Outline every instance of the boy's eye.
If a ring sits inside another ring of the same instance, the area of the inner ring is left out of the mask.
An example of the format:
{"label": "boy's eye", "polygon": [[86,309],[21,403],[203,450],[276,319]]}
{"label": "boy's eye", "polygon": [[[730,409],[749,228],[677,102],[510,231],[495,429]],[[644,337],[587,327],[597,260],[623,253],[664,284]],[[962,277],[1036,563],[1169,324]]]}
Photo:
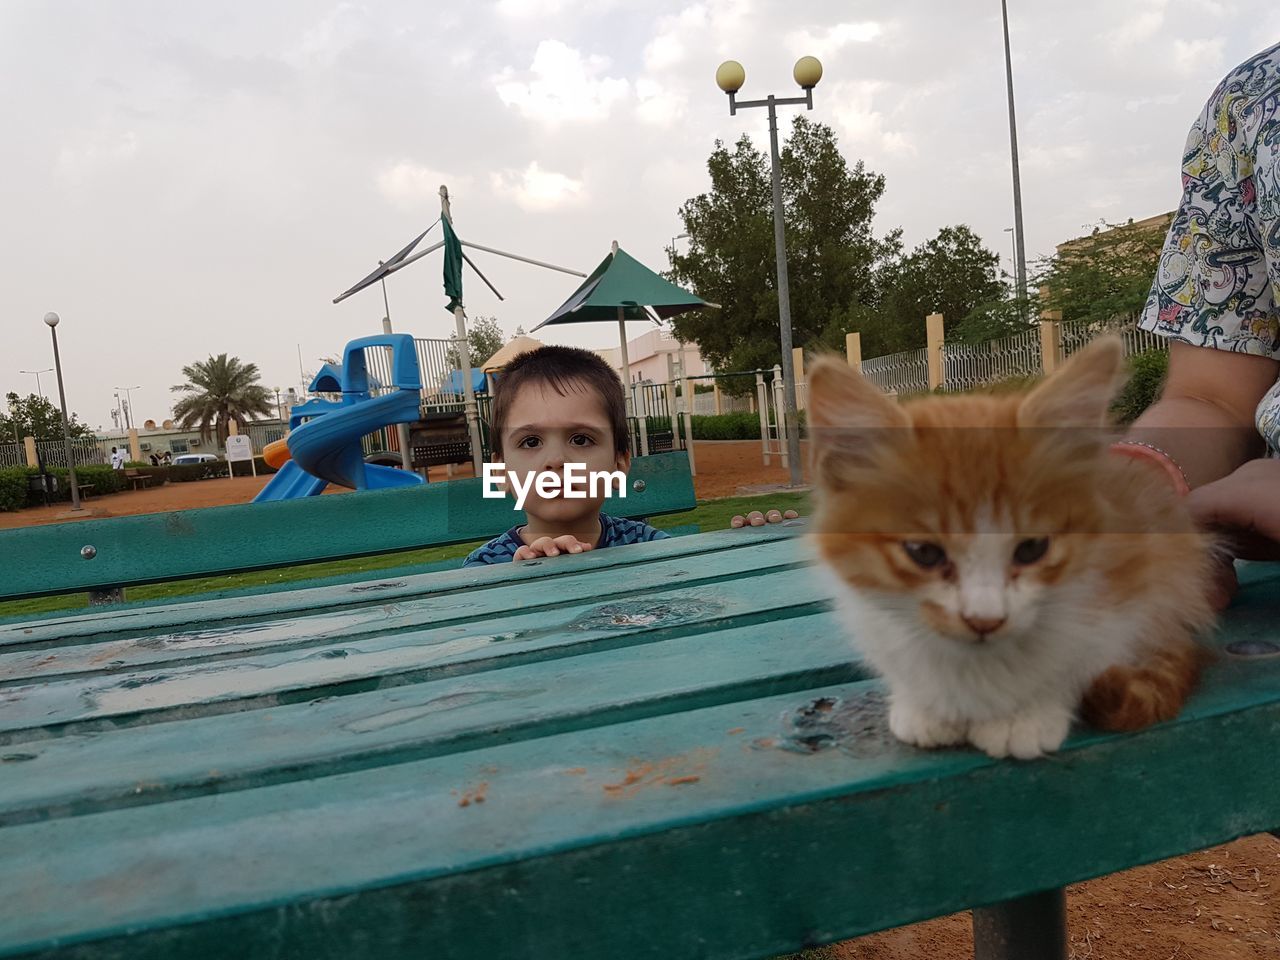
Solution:
{"label": "boy's eye", "polygon": [[537,448],[541,443],[540,437],[535,436],[530,436],[522,439],[517,445],[519,448],[532,449]]}
{"label": "boy's eye", "polygon": [[585,446],[590,445],[595,442],[590,436],[583,434],[576,434],[570,438],[571,445],[580,446]]}

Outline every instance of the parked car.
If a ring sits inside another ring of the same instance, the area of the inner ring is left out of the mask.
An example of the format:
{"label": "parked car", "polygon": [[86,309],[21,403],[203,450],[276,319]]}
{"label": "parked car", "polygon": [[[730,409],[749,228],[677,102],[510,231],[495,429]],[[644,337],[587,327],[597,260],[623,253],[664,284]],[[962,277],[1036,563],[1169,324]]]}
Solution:
{"label": "parked car", "polygon": [[188,453],[175,456],[172,461],[173,465],[186,465],[211,462],[217,462],[220,458],[214,454],[200,453],[196,454]]}

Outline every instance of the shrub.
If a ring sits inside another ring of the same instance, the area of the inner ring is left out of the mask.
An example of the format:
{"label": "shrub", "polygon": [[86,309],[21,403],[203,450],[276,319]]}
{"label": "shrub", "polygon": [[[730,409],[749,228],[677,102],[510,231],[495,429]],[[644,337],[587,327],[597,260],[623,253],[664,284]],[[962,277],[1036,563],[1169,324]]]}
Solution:
{"label": "shrub", "polygon": [[760,436],[760,422],[758,414],[746,412],[737,412],[717,415],[696,415],[691,417],[693,436],[695,440],[758,440]]}
{"label": "shrub", "polygon": [[1168,352],[1164,350],[1149,350],[1129,358],[1130,378],[1112,405],[1112,413],[1117,423],[1124,425],[1133,422],[1159,395],[1168,371]]}
{"label": "shrub", "polygon": [[168,482],[185,482],[202,480],[226,476],[228,469],[226,462],[219,460],[191,464],[171,465],[164,468]]}
{"label": "shrub", "polygon": [[26,505],[28,488],[29,469],[24,467],[0,469],[0,511],[5,512],[17,511]]}
{"label": "shrub", "polygon": [[[123,471],[117,471],[105,465],[83,465],[76,468],[77,482],[81,485],[93,484],[91,494],[95,496],[117,492],[125,486]],[[51,499],[59,502],[70,501],[71,494],[68,469],[60,467],[47,467],[46,472],[57,478],[57,488],[51,495]],[[27,506],[41,505],[44,501],[44,494],[38,489],[34,490],[24,489],[24,501]],[[33,468],[24,468],[26,478],[39,476],[39,471]],[[29,480],[24,479],[24,488]]]}

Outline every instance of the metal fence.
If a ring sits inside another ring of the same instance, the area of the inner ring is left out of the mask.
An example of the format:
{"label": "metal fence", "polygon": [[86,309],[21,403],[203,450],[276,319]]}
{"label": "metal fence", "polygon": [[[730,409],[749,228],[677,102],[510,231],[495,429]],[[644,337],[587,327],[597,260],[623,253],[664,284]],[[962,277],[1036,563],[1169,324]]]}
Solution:
{"label": "metal fence", "polygon": [[861,371],[866,378],[887,392],[901,394],[928,392],[929,386],[927,351],[921,348],[862,361]]}
{"label": "metal fence", "polygon": [[968,390],[991,382],[1017,377],[1038,375],[1041,371],[1041,340],[1038,330],[1029,330],[1011,337],[974,344],[944,344],[942,350],[943,387],[948,390]]}
{"label": "metal fence", "polygon": [[1102,322],[1072,321],[1060,323],[1059,361],[1063,360],[1081,348],[1092,339],[1104,333],[1118,333],[1123,341],[1125,357],[1153,350],[1167,350],[1168,340],[1131,324],[1119,326]]}
{"label": "metal fence", "polygon": [[265,447],[270,443],[283,438],[287,432],[285,424],[276,421],[267,423],[255,422],[250,422],[244,432],[250,437],[255,454],[260,455]]}
{"label": "metal fence", "polygon": [[[102,450],[99,442],[95,439],[75,439],[70,442],[72,454],[76,466],[102,465],[106,463],[107,459]],[[67,467],[66,445],[63,440],[37,441],[35,443],[38,459],[47,467]]]}
{"label": "metal fence", "polygon": [[26,466],[25,446],[20,443],[10,443],[8,444],[0,444],[0,467],[19,467]]}
{"label": "metal fence", "polygon": [[[1042,327],[1037,327],[1019,334],[977,344],[941,344],[942,389],[961,391],[1012,378],[1037,376],[1043,373]],[[1104,322],[1072,321],[1058,324],[1058,363],[1063,361],[1102,333],[1117,333],[1121,338],[1126,356],[1167,348],[1167,340],[1130,324],[1120,325]],[[929,392],[928,352],[927,348],[884,356],[863,361],[861,370],[867,378],[887,392],[901,394]]]}

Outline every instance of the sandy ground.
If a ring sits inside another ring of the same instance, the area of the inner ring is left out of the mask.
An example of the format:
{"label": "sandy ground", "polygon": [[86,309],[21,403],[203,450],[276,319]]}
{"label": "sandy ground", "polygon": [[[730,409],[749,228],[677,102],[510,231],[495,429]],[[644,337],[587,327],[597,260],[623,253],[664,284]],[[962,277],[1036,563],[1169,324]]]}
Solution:
{"label": "sandy ground", "polygon": [[[1280,878],[1280,840],[1266,835],[1243,839],[1230,845],[1077,885],[1069,893],[1071,960],[1280,960]],[[969,914],[960,914],[843,943],[815,954],[815,960],[969,960],[973,956]],[[267,478],[238,477],[177,484],[105,496],[88,500],[89,512],[99,517],[160,512],[250,502]],[[788,474],[775,457],[770,467],[763,466],[759,442],[724,441],[696,443],[696,487],[699,498],[715,498],[755,492],[788,482]],[[64,521],[69,505],[0,514],[0,529]],[[444,467],[432,470],[432,481],[445,479]],[[468,468],[455,475],[471,475]]]}
{"label": "sandy ground", "polygon": [[[92,498],[86,502],[86,518],[162,512],[250,502],[267,481],[266,477],[238,477],[169,484]],[[757,492],[760,488],[787,483],[789,474],[774,456],[769,467],[763,466],[759,441],[718,441],[695,443],[696,491],[699,498],[708,499]],[[68,521],[69,504],[61,503],[47,508],[34,508],[11,513],[0,513],[0,529]],[[445,467],[431,469],[431,482],[447,479]],[[455,477],[472,476],[470,467],[455,468]],[[332,485],[325,494],[350,492]]]}
{"label": "sandy ground", "polygon": [[[1280,841],[1266,834],[1219,847],[1073,886],[1068,890],[1069,957],[1073,960],[1272,960],[1280,955]],[[821,960],[971,960],[973,947],[970,915],[963,913],[850,941],[817,953]]]}

